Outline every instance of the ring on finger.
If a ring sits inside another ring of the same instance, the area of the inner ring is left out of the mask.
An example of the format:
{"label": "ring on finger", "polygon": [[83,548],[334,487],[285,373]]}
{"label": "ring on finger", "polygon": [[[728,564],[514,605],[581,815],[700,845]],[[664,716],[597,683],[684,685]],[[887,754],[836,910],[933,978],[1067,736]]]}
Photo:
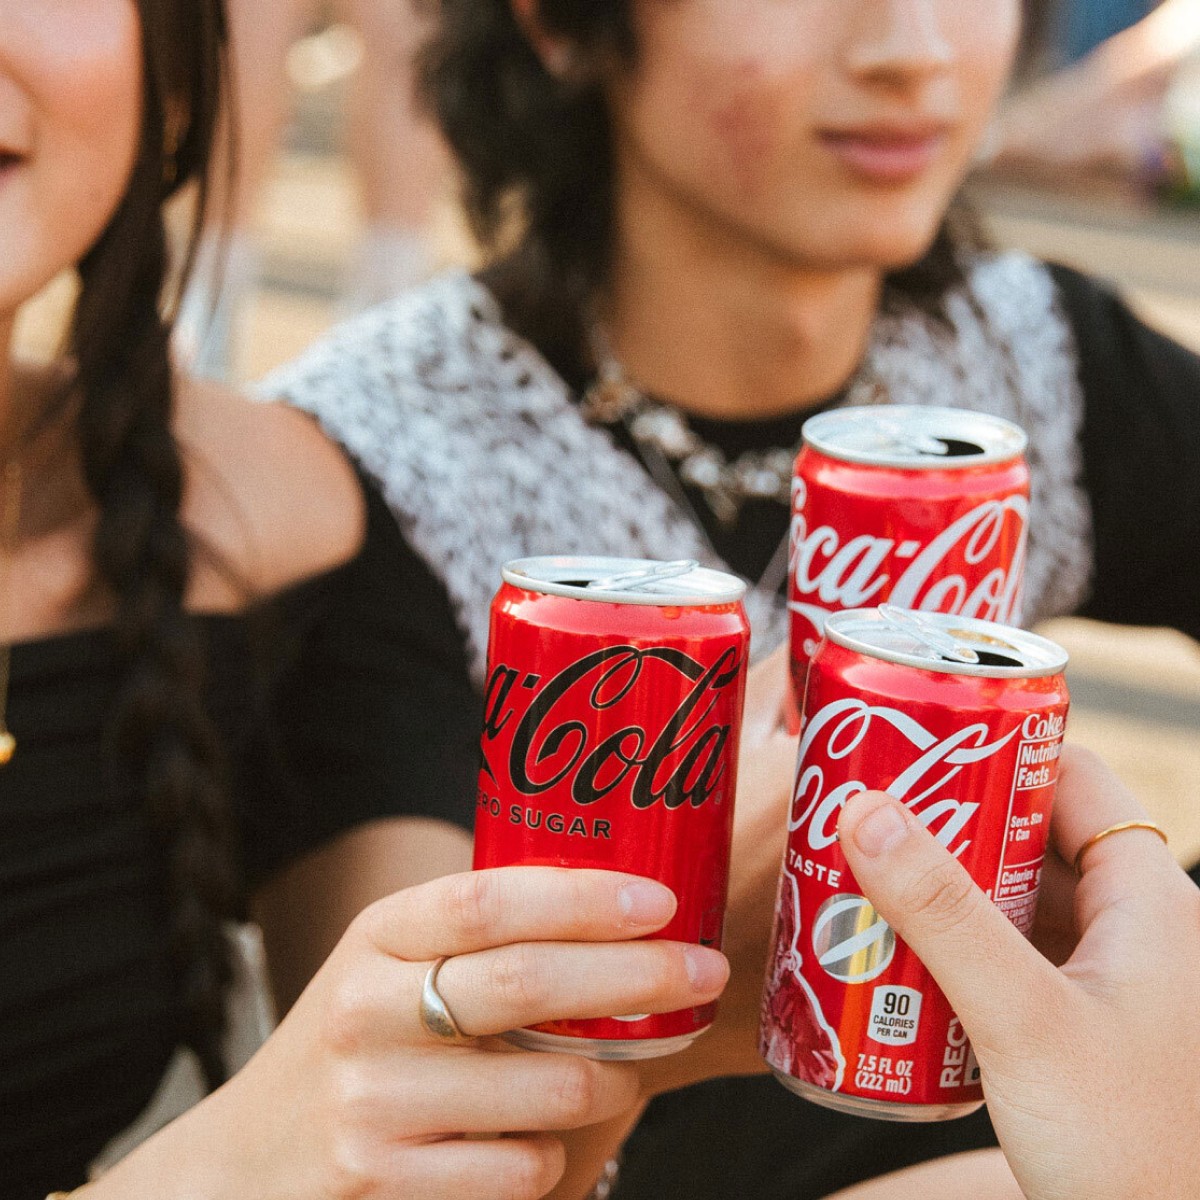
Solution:
{"label": "ring on finger", "polygon": [[449,1045],[462,1045],[471,1043],[475,1040],[461,1029],[437,987],[438,974],[449,958],[441,957],[431,966],[424,979],[419,1010],[419,1019],[426,1031],[439,1040]]}
{"label": "ring on finger", "polygon": [[1115,824],[1095,834],[1086,840],[1077,852],[1074,862],[1074,868],[1077,876],[1082,877],[1082,861],[1086,852],[1099,842],[1115,834],[1131,830],[1145,830],[1156,834],[1165,844],[1169,844],[1168,835],[1163,829],[1153,822],[1142,820],[1132,820]]}

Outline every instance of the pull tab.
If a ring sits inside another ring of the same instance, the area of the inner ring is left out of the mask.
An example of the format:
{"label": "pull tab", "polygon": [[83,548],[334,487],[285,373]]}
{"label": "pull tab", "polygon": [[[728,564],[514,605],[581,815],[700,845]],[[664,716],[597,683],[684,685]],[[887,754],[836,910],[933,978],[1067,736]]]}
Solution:
{"label": "pull tab", "polygon": [[895,629],[915,639],[948,661],[969,665],[978,665],[981,659],[976,652],[950,635],[937,628],[918,613],[885,604],[878,607],[879,615]]}
{"label": "pull tab", "polygon": [[884,417],[880,419],[879,426],[882,430],[897,446],[918,455],[943,458],[949,456],[949,447],[945,441]]}
{"label": "pull tab", "polygon": [[698,568],[699,564],[697,560],[678,560],[670,562],[659,563],[652,566],[591,581],[586,586],[588,590],[626,592],[641,590],[657,582],[681,577],[690,573]]}

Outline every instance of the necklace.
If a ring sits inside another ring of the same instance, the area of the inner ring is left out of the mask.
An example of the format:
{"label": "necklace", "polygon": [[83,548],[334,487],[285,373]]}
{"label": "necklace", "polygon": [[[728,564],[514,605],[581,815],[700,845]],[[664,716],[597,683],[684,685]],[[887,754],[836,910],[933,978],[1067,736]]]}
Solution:
{"label": "necklace", "polygon": [[629,378],[613,353],[601,325],[593,321],[589,333],[597,369],[596,378],[581,399],[584,418],[595,424],[623,424],[641,451],[650,450],[666,462],[679,481],[698,490],[717,520],[726,527],[734,525],[746,500],[771,500],[790,506],[793,465],[801,444],[746,451],[731,461],[721,449],[703,440],[677,408],[648,395]]}
{"label": "necklace", "polygon": [[[13,459],[6,464],[3,476],[3,505],[0,514],[0,598],[6,599],[11,607],[9,591],[20,516],[23,486],[23,473],[20,461]],[[16,740],[7,725],[7,707],[11,671],[12,643],[6,639],[0,645],[0,767],[9,763],[15,754]]]}

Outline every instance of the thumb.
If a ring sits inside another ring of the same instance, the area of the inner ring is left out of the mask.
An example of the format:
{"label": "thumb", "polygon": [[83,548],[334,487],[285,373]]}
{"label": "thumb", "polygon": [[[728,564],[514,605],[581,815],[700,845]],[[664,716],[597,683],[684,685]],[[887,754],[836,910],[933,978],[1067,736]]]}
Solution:
{"label": "thumb", "polygon": [[853,797],[843,809],[839,823],[840,846],[863,892],[899,937],[912,948],[938,982],[973,1042],[998,1050],[1019,1051],[1036,1019],[1045,983],[1058,980],[1056,972],[974,882],[962,865],[925,829],[906,807],[882,792],[868,792]]}

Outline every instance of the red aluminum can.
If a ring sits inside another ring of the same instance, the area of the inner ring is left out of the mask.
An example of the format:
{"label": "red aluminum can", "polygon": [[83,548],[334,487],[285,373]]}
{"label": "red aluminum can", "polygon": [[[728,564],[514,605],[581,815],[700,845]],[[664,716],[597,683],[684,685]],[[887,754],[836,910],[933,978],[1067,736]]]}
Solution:
{"label": "red aluminum can", "polygon": [[[671,887],[679,900],[676,915],[657,937],[720,947],[726,899],[739,740],[750,641],[741,579],[690,562],[664,563],[633,559],[556,557],[518,560],[503,568],[504,583],[492,604],[474,860],[476,869],[525,864],[611,869],[653,878]],[[664,1014],[634,1014],[594,1020],[560,1021],[511,1033],[508,1039],[527,1048],[573,1052],[604,1059],[641,1059],[680,1051],[713,1022],[715,1004]]]}
{"label": "red aluminum can", "polygon": [[942,614],[921,614],[885,607],[832,615],[810,667],[788,844],[781,874],[761,1020],[760,1049],[783,1085],[806,1098],[847,1113],[901,1121],[938,1121],[971,1112],[983,1101],[978,1071],[969,1043],[946,998],[924,966],[863,897],[835,835],[842,804],[863,790],[886,790],[904,802],[1026,936],[1032,925],[1068,708],[1064,650],[1044,638],[987,622]]}
{"label": "red aluminum can", "polygon": [[965,410],[912,406],[872,406],[837,410],[819,415],[806,422],[793,480],[789,567],[792,675],[796,697],[803,695],[804,675],[828,613],[887,602],[906,609],[948,612],[1014,625],[1020,624],[1030,476],[1024,457],[1027,437],[1016,425],[996,417]]}

